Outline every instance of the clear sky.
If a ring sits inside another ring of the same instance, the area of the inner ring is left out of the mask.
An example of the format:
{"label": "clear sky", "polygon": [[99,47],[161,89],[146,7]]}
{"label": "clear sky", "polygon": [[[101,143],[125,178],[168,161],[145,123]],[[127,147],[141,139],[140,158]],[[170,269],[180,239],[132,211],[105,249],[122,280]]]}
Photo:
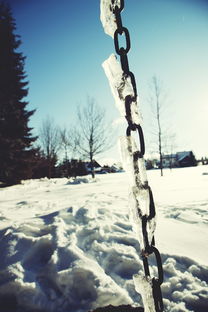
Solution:
{"label": "clear sky", "polygon": [[[69,125],[73,122],[77,104],[86,102],[87,95],[95,98],[100,105],[106,108],[108,119],[115,119],[119,117],[119,113],[115,107],[106,76],[101,66],[102,62],[114,51],[113,39],[104,33],[99,17],[99,0],[7,0],[11,5],[17,25],[17,32],[22,38],[21,52],[27,57],[25,69],[29,80],[29,107],[38,109],[31,119],[31,125],[36,133],[43,119],[48,115],[54,118],[58,125]],[[131,50],[129,54],[129,63],[131,71],[135,74],[140,99],[139,103],[144,119],[144,126],[147,136],[150,129],[149,105],[147,101],[151,77],[155,75],[163,81],[164,89],[168,95],[166,114],[170,116],[166,119],[176,134],[177,151],[192,150],[199,157],[208,155],[208,40],[208,1],[198,0],[125,0],[125,9],[122,13],[123,25],[129,29],[131,40]],[[106,154],[106,157],[115,157],[114,150]]]}

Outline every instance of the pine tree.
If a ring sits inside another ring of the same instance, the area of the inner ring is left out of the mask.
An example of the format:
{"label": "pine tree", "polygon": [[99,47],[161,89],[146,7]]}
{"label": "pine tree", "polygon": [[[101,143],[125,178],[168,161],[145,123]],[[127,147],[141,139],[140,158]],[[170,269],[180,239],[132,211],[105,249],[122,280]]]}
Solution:
{"label": "pine tree", "polygon": [[7,185],[10,185],[18,183],[23,179],[28,178],[31,173],[31,158],[33,153],[32,144],[36,139],[31,133],[32,128],[28,127],[29,118],[34,114],[34,110],[28,111],[26,107],[28,103],[23,100],[28,94],[28,89],[26,88],[29,82],[25,81],[26,76],[24,71],[25,57],[18,50],[21,43],[20,37],[15,34],[16,25],[9,7],[5,3],[0,3],[0,181]]}

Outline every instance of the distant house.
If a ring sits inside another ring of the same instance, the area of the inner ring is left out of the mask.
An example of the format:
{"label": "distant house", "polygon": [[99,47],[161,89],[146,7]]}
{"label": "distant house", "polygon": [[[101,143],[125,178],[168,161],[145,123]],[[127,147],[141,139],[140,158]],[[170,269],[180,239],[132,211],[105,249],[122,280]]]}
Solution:
{"label": "distant house", "polygon": [[124,171],[122,165],[120,164],[113,164],[111,167],[111,172],[114,173],[119,172],[123,172]]}
{"label": "distant house", "polygon": [[197,162],[194,155],[192,151],[184,151],[182,152],[178,152],[175,154],[163,155],[162,159],[163,163],[163,168],[168,168],[181,167],[185,167],[196,166],[197,164]]}
{"label": "distant house", "polygon": [[177,154],[167,154],[169,155],[164,155],[162,156],[162,160],[163,168],[169,168],[178,167],[177,156]]}
{"label": "distant house", "polygon": [[102,173],[111,173],[122,172],[123,170],[122,165],[120,164],[113,164],[112,166],[106,165],[103,166],[101,172]]}
{"label": "distant house", "polygon": [[[93,160],[93,166],[95,174],[96,172],[100,172],[102,168],[101,166],[97,161]],[[91,163],[89,162],[85,162],[85,167],[88,174],[91,173],[92,169],[91,168]]]}
{"label": "distant house", "polygon": [[192,151],[185,151],[183,152],[179,152],[176,154],[177,158],[177,161],[179,165],[179,167],[185,167],[196,166],[197,164],[196,158],[195,157]]}

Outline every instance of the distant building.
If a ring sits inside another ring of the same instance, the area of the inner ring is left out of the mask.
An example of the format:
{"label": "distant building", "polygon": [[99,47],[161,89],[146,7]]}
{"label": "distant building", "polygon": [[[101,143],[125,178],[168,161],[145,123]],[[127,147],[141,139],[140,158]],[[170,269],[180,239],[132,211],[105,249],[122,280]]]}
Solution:
{"label": "distant building", "polygon": [[179,152],[176,154],[177,158],[177,161],[179,165],[179,167],[185,167],[196,166],[197,164],[196,158],[195,157],[192,151],[188,151],[186,152]]}
{"label": "distant building", "polygon": [[[179,167],[177,159],[177,154],[167,154],[169,155],[164,155],[162,156],[162,160],[163,168],[168,168]],[[159,166],[159,163],[158,164]]]}
{"label": "distant building", "polygon": [[[71,160],[64,161],[56,167],[56,177],[73,177],[87,175],[92,173],[91,163],[80,160],[75,159],[71,159]],[[100,174],[111,173],[122,172],[123,170],[121,166],[121,164],[115,164],[111,166],[105,165],[106,166],[102,166],[95,160],[93,160],[93,169],[95,174]]]}
{"label": "distant building", "polygon": [[102,168],[101,173],[110,173],[123,172],[123,168],[122,168],[121,164],[114,164],[110,166],[108,165],[104,165]]}
{"label": "distant building", "polygon": [[[95,174],[96,172],[100,172],[102,168],[101,166],[97,161],[93,160],[93,166]],[[85,162],[85,166],[87,173],[91,173],[92,169],[91,168],[91,163],[89,162]]]}
{"label": "distant building", "polygon": [[182,152],[178,152],[175,154],[163,155],[162,159],[163,163],[163,168],[168,168],[181,167],[185,167],[196,166],[197,164],[196,158],[195,157],[192,151],[184,151]]}

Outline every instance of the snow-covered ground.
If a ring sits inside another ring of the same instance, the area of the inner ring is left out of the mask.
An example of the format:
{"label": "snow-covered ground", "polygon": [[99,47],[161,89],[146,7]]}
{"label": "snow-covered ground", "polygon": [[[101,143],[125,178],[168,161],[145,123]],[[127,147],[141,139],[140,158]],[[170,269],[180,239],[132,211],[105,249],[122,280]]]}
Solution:
{"label": "snow-covered ground", "polygon": [[[139,245],[129,220],[128,196],[129,190],[127,173],[116,173],[97,176],[94,182],[88,177],[79,179],[75,181],[64,179],[46,179],[25,181],[20,185],[0,189],[0,311],[43,312],[77,312],[88,311],[101,306],[126,304],[141,305],[141,296],[135,292],[132,276],[143,268],[139,256]],[[165,175],[161,178],[158,170],[148,171],[148,179],[153,190],[158,216],[156,235],[156,244],[162,256],[165,279],[162,289],[164,300],[165,310],[169,312],[190,311],[204,312],[208,311],[208,276],[207,272],[208,246],[208,166],[190,168],[165,170]],[[148,260],[153,267],[153,272],[157,272],[154,259]]]}

